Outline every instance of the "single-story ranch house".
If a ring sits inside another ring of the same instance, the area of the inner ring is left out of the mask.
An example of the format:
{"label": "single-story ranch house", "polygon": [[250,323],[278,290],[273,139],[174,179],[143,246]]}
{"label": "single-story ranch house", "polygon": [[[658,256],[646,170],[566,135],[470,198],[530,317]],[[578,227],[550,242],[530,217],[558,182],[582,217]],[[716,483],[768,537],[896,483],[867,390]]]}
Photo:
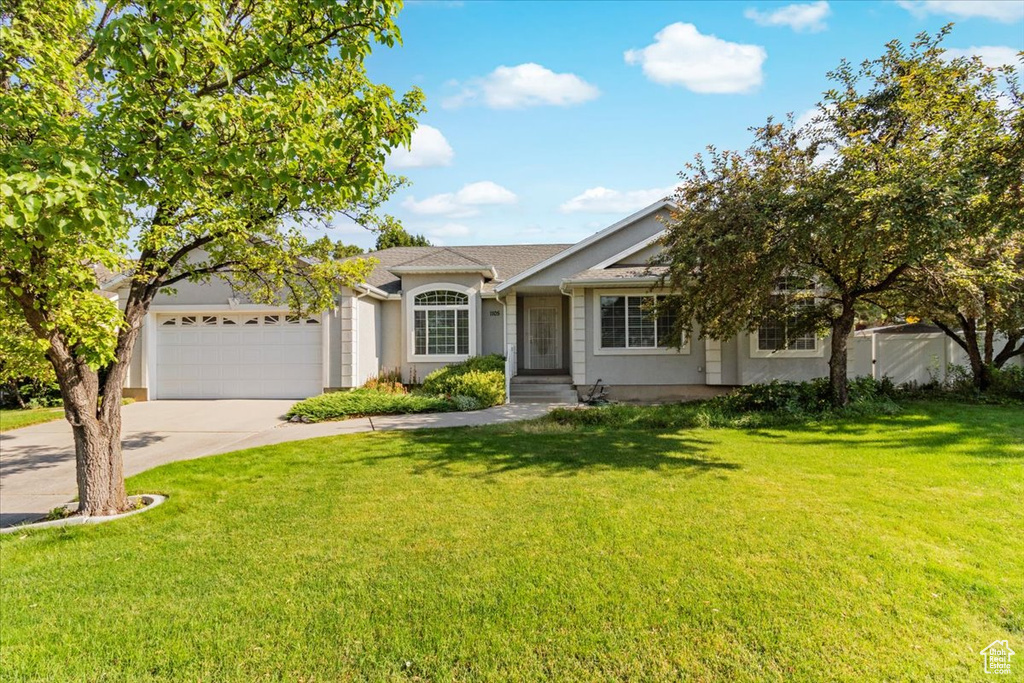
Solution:
{"label": "single-story ranch house", "polygon": [[[600,378],[613,398],[650,400],[711,395],[729,387],[774,380],[803,380],[826,375],[828,339],[810,335],[785,343],[784,320],[768,323],[755,332],[724,341],[700,339],[697,332],[683,349],[671,347],[661,338],[670,320],[651,320],[644,312],[644,302],[659,294],[657,258],[669,203],[661,200],[574,244],[391,248],[370,254],[380,262],[366,282],[338,293],[336,308],[317,315],[295,316],[286,309],[240,302],[226,280],[198,286],[182,282],[174,294],[161,294],[153,303],[132,361],[125,395],[141,400],[200,398],[302,398],[328,391],[355,388],[384,369],[401,368],[404,381],[416,383],[437,367],[481,354],[508,355],[513,397],[533,383],[553,384],[566,393],[573,387],[583,393]],[[852,346],[851,367],[858,374],[874,374],[874,341]],[[932,337],[924,348],[942,368],[955,356],[951,343]],[[124,279],[108,282],[104,288],[115,293]]]}

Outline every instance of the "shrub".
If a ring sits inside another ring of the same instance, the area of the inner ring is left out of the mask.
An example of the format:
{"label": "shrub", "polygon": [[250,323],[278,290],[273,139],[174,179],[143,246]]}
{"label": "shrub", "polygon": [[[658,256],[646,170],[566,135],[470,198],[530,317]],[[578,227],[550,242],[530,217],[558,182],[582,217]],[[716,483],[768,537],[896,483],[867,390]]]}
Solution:
{"label": "shrub", "polygon": [[983,403],[1016,403],[1024,400],[1024,366],[1008,365],[1000,369],[994,367],[990,368],[991,383],[987,391],[981,392],[974,386],[973,375],[970,368],[961,365],[949,364],[944,380],[935,379],[925,383],[908,383],[900,386],[898,392],[899,397],[917,399],[965,401]]}
{"label": "shrub", "polygon": [[461,411],[469,411],[481,409],[483,407],[479,400],[471,396],[463,395],[456,395],[451,398],[451,401],[456,410]]}
{"label": "shrub", "polygon": [[842,410],[835,410],[829,403],[828,380],[814,380],[802,383],[777,381],[741,387],[729,394],[708,400],[651,406],[615,405],[585,409],[554,409],[549,418],[559,424],[577,426],[596,426],[612,428],[669,429],[728,427],[759,428],[790,425],[820,418],[827,419],[849,415],[864,416],[894,413],[899,409],[893,399],[897,392],[891,381],[859,378],[850,382],[850,404]]}
{"label": "shrub", "polygon": [[[726,412],[738,413],[747,412],[778,412],[796,415],[820,415],[832,412],[828,378],[818,378],[804,382],[777,381],[740,387],[729,394],[715,399]],[[894,407],[893,400],[897,394],[896,388],[888,377],[878,381],[870,377],[860,377],[848,381],[849,403],[848,410],[871,404],[878,404],[884,409]]]}
{"label": "shrub", "polygon": [[423,393],[440,396],[467,396],[477,400],[482,408],[503,403],[505,398],[504,357],[497,355],[471,357],[464,362],[446,366],[432,372],[425,378],[422,388]]}
{"label": "shrub", "polygon": [[391,393],[363,388],[350,391],[327,393],[298,402],[288,412],[287,417],[302,417],[313,422],[344,419],[352,417],[450,411],[455,409],[453,402],[444,398],[408,393]]}
{"label": "shrub", "polygon": [[505,400],[505,379],[503,373],[492,371],[471,371],[454,377],[450,383],[451,389],[449,396],[456,397],[469,397],[476,401],[480,407],[487,407],[502,404]]}
{"label": "shrub", "polygon": [[1021,400],[1024,400],[1024,366],[1005,366],[1001,369],[994,369],[992,375],[992,385],[989,389],[999,395]]}
{"label": "shrub", "polygon": [[408,389],[401,383],[401,369],[383,369],[379,374],[369,377],[364,384],[362,388],[391,394],[408,394]]}

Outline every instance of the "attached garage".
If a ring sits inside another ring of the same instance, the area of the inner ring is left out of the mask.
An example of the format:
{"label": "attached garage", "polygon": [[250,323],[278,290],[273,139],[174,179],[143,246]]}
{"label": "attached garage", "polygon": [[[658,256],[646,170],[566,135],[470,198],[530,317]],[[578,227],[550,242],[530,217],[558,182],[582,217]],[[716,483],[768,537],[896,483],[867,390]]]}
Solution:
{"label": "attached garage", "polygon": [[221,314],[160,314],[156,315],[155,384],[154,398],[163,399],[286,398],[303,398],[321,393],[323,385],[323,322],[319,316],[298,316],[284,312]]}

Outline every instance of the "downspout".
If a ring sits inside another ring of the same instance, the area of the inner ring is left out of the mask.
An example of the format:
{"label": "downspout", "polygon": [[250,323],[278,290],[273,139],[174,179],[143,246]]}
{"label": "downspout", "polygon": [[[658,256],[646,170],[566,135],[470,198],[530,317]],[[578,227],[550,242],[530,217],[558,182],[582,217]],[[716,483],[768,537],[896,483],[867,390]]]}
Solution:
{"label": "downspout", "polygon": [[502,314],[503,334],[503,344],[506,356],[505,367],[505,393],[506,403],[511,403],[511,368],[513,363],[517,363],[517,359],[511,357],[508,341],[507,302],[501,299],[501,295],[495,291],[495,299],[503,308]]}

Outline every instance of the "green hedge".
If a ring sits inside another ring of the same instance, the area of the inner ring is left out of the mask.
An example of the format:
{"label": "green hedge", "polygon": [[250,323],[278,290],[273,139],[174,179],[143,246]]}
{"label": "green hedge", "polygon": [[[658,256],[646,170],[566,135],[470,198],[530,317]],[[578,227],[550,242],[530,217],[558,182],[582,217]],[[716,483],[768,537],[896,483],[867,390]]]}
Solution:
{"label": "green hedge", "polygon": [[481,408],[501,404],[505,399],[505,380],[504,371],[505,359],[499,355],[475,356],[463,362],[446,366],[432,372],[424,379],[422,390],[424,394],[449,397],[457,397],[462,396],[471,398],[478,402]]}
{"label": "green hedge", "polygon": [[298,402],[289,410],[288,417],[301,417],[313,422],[344,419],[363,416],[441,412],[456,410],[455,403],[442,397],[429,396],[421,394],[398,394],[360,388],[351,391],[327,393]]}
{"label": "green hedge", "polygon": [[739,387],[729,394],[702,401],[649,406],[617,404],[593,408],[575,409],[558,408],[549,413],[549,419],[562,425],[642,429],[679,429],[699,427],[760,428],[798,424],[802,422],[851,416],[889,415],[899,411],[899,407],[893,399],[899,393],[890,381],[858,378],[849,382],[850,404],[841,410],[830,405],[827,379],[817,379],[807,382],[773,382]]}

